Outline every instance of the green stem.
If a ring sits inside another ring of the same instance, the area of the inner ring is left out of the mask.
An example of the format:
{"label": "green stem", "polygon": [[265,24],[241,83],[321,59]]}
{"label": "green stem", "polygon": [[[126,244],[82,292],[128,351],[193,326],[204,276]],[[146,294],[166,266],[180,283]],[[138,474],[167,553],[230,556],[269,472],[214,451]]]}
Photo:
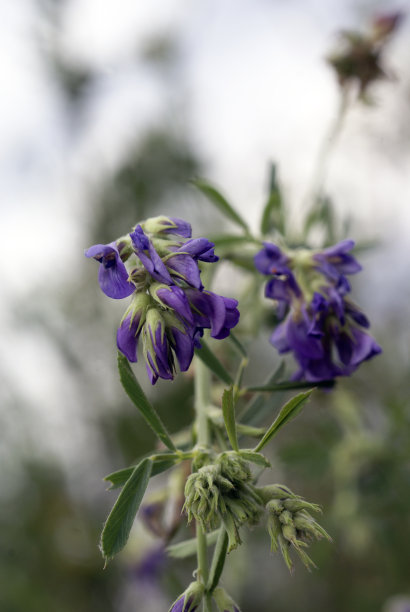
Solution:
{"label": "green stem", "polygon": [[329,165],[329,161],[330,155],[341,133],[349,106],[350,100],[350,90],[346,86],[342,91],[340,97],[338,110],[334,120],[330,128],[321,145],[314,168],[313,175],[309,189],[305,199],[305,204],[304,209],[310,211],[314,209],[316,205],[316,199],[318,195],[323,187],[326,177]]}
{"label": "green stem", "polygon": [[[208,447],[210,434],[207,413],[207,409],[210,402],[210,383],[211,385],[210,373],[205,364],[197,357],[195,359],[195,406],[198,444],[202,446]],[[198,575],[199,580],[205,585],[207,584],[209,575],[208,570],[207,544],[206,535],[200,523],[197,521],[196,527],[197,547]],[[212,601],[211,596],[207,593],[204,598],[203,603],[204,612],[212,612]]]}
{"label": "green stem", "polygon": [[211,382],[210,377],[210,373],[206,365],[197,357],[195,359],[195,406],[197,430],[198,444],[204,446],[209,446],[209,426],[208,422],[207,411],[210,401],[210,386]]}

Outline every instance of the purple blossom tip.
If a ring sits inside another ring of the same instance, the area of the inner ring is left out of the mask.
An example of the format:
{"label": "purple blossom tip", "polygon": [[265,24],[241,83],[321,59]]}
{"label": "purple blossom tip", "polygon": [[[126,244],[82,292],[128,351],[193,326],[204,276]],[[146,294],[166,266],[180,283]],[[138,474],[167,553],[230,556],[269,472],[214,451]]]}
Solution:
{"label": "purple blossom tip", "polygon": [[254,256],[254,263],[257,270],[263,274],[267,275],[282,274],[287,274],[291,271],[288,266],[288,257],[284,254],[282,252],[279,247],[271,243],[264,242],[264,247]]}
{"label": "purple blossom tip", "polygon": [[161,216],[150,218],[143,222],[144,229],[151,234],[158,235],[167,235],[165,234],[177,235],[186,238],[190,238],[192,234],[191,225],[183,219],[172,217]]}
{"label": "purple blossom tip", "polygon": [[164,263],[140,225],[138,225],[130,235],[134,250],[147,272],[157,281],[167,284],[172,284],[172,279]]}

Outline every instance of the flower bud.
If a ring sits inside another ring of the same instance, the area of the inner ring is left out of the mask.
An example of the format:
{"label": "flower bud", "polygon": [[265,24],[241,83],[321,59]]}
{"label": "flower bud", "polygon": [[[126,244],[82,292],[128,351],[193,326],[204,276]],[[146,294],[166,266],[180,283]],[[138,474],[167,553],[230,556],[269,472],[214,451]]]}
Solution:
{"label": "flower bud", "polygon": [[188,477],[185,488],[185,508],[190,522],[194,517],[201,525],[204,530],[217,527],[221,520],[226,530],[229,540],[228,552],[237,547],[241,542],[238,529],[245,524],[255,524],[259,519],[262,510],[260,497],[249,484],[251,477],[249,466],[237,453],[222,453],[211,463],[205,464]]}
{"label": "flower bud", "polygon": [[146,293],[136,293],[134,296],[121,321],[120,326],[117,331],[117,345],[119,350],[126,356],[129,361],[133,362],[137,362],[137,347],[140,333],[145,322],[146,313],[148,308],[151,303],[151,299]]}
{"label": "flower bud", "polygon": [[152,218],[150,218],[141,223],[142,228],[148,233],[156,235],[163,235],[172,234],[184,237],[185,238],[190,238],[192,233],[191,226],[188,222],[178,218],[169,217],[163,215]]}
{"label": "flower bud", "polygon": [[195,612],[200,604],[203,598],[205,588],[203,584],[197,581],[191,583],[181,596],[174,602],[169,611],[170,612]]}
{"label": "flower bud", "polygon": [[308,510],[316,512],[321,511],[318,505],[307,502],[301,497],[294,494],[286,487],[279,485],[273,485],[258,489],[258,493],[265,502],[271,496],[270,500],[266,504],[266,509],[268,513],[268,529],[271,539],[271,549],[276,552],[279,547],[287,567],[292,571],[293,563],[289,553],[290,547],[294,548],[304,564],[309,569],[315,565],[303,549],[307,547],[307,542],[316,539],[326,538],[331,541],[330,537],[327,533],[309,514]]}

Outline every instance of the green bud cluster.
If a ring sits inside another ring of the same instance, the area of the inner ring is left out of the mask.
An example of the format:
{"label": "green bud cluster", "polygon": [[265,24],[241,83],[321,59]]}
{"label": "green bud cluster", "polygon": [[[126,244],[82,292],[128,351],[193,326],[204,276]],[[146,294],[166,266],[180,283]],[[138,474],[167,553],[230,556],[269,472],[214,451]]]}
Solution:
{"label": "green bud cluster", "polygon": [[[216,456],[213,461],[198,468],[196,472],[192,473],[187,480],[185,488],[185,508],[190,522],[194,517],[201,525],[204,530],[214,529],[222,522],[229,537],[228,552],[237,547],[241,543],[239,528],[245,524],[253,524],[257,523],[262,511],[261,503],[251,484],[252,475],[248,464],[236,452],[226,452]],[[205,456],[201,456],[201,463]]]}
{"label": "green bud cluster", "polygon": [[268,514],[268,529],[271,539],[271,549],[276,552],[280,549],[285,562],[291,572],[293,568],[293,563],[290,554],[290,547],[294,548],[307,569],[316,566],[304,550],[313,539],[327,538],[331,542],[331,537],[312,517],[310,512],[321,512],[320,507],[316,504],[310,503],[293,493],[285,486],[276,484],[261,488],[258,492],[265,503]]}

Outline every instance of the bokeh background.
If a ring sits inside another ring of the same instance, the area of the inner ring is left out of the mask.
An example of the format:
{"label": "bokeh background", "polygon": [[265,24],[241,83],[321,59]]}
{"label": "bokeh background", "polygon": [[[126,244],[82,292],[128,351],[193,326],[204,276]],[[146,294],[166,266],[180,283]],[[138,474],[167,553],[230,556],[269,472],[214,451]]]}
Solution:
{"label": "bokeh background", "polygon": [[[110,242],[144,217],[167,213],[191,221],[195,235],[210,235],[232,229],[188,182],[202,175],[221,187],[255,229],[266,197],[270,162],[278,163],[280,181],[294,227],[298,227],[315,160],[338,107],[338,85],[324,58],[336,46],[338,29],[365,29],[375,13],[410,9],[410,3],[336,0],[151,0],[143,3],[132,0],[21,0],[1,3],[0,51],[0,200],[1,204],[0,405],[0,609],[4,612],[164,611],[189,581],[192,561],[165,560],[146,572],[143,564],[160,543],[137,524],[126,550],[104,570],[98,544],[100,530],[116,495],[105,491],[104,475],[129,464],[154,446],[154,438],[122,392],[116,371],[115,331],[125,305],[109,300],[98,291],[96,263],[84,260],[83,249],[97,242]],[[272,455],[275,477],[324,507],[323,521],[336,543],[314,545],[312,554],[320,569],[309,575],[300,564],[291,577],[279,558],[270,554],[267,535],[262,528],[245,535],[246,546],[232,554],[224,579],[245,611],[262,611],[407,612],[410,608],[410,404],[408,394],[409,367],[410,157],[410,22],[407,18],[387,46],[383,62],[389,77],[371,86],[372,105],[356,104],[350,111],[329,162],[325,188],[333,199],[340,223],[349,220],[351,237],[374,247],[361,251],[364,270],[354,283],[356,297],[373,323],[372,330],[385,352],[330,394],[321,394],[279,440]],[[172,385],[160,382],[154,390],[145,388],[173,432],[192,420],[192,379],[189,373]],[[252,340],[250,377],[270,373],[279,361],[264,332]],[[232,297],[246,291],[247,274],[222,265],[216,281]]]}

